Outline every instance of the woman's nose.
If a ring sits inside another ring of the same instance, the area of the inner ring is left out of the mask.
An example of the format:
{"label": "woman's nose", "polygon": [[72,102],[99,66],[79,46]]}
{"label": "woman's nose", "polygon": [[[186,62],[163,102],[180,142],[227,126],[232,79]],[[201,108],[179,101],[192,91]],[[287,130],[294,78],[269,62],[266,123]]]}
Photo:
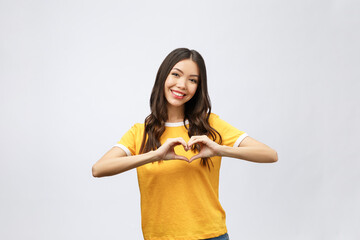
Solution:
{"label": "woman's nose", "polygon": [[177,87],[184,89],[186,88],[186,81],[185,77],[181,77],[183,78],[179,78],[176,85],[177,85]]}

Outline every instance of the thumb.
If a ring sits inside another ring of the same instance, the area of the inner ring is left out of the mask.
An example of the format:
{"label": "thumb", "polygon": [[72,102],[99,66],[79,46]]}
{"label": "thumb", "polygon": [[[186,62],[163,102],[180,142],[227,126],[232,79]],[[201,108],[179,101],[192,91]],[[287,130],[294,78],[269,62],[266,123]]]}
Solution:
{"label": "thumb", "polygon": [[199,154],[195,155],[190,158],[189,162],[191,162],[197,159],[202,158],[202,156],[199,152]]}
{"label": "thumb", "polygon": [[178,155],[175,154],[174,158],[179,160],[183,160],[189,162],[189,159],[184,156]]}

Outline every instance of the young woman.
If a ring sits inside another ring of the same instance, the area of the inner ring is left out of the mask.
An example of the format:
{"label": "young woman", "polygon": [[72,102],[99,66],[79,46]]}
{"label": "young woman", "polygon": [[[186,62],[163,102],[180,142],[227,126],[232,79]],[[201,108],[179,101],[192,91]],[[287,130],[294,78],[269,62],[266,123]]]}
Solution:
{"label": "young woman", "polygon": [[143,124],[137,123],[126,133],[116,145],[112,148],[97,162],[93,165],[92,172],[94,177],[101,177],[114,175],[137,167],[138,178],[141,198],[141,210],[143,235],[145,240],[156,240],[229,239],[225,222],[225,213],[218,199],[219,171],[222,156],[236,158],[255,162],[268,163],[278,161],[277,152],[266,145],[254,139],[226,122],[211,112],[211,107],[207,89],[207,80],[205,64],[203,58],[197,51],[184,48],[179,48],[174,50],[165,58],[158,71],[150,100],[151,113],[146,118]]}

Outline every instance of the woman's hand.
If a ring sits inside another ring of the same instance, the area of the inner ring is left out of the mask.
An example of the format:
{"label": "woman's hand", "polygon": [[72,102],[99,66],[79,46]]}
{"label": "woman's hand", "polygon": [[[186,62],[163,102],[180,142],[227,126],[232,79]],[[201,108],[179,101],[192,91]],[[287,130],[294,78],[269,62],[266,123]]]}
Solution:
{"label": "woman's hand", "polygon": [[196,155],[190,158],[189,162],[191,162],[195,160],[195,159],[202,158],[217,156],[219,156],[221,145],[218,144],[210,139],[205,135],[201,135],[203,136],[192,136],[189,141],[187,145],[190,150],[191,146],[197,143],[199,143],[201,148],[200,152]]}
{"label": "woman's hand", "polygon": [[170,138],[166,140],[164,144],[163,144],[154,152],[156,153],[159,160],[169,160],[173,159],[182,160],[189,162],[189,159],[184,156],[178,155],[175,154],[174,147],[178,145],[183,145],[184,149],[188,152],[189,148],[187,144],[183,138],[179,137],[180,138]]}

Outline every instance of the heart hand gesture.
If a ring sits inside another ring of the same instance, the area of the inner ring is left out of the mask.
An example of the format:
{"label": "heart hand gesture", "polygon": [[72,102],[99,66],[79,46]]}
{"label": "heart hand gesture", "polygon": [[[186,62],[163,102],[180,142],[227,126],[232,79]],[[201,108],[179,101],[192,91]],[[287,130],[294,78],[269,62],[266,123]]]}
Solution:
{"label": "heart hand gesture", "polygon": [[191,146],[197,143],[199,143],[201,148],[200,152],[196,155],[190,158],[189,162],[191,162],[195,160],[195,159],[202,158],[217,156],[219,156],[220,148],[221,146],[207,137],[206,135],[201,135],[203,136],[192,136],[189,141],[187,145],[190,150]]}
{"label": "heart hand gesture", "polygon": [[184,139],[180,137],[178,138],[170,138],[166,140],[164,144],[161,145],[156,151],[158,158],[162,160],[169,160],[173,159],[182,160],[189,162],[189,159],[184,156],[178,155],[175,154],[174,147],[178,145],[183,145],[184,149],[187,151],[189,150],[188,146]]}
{"label": "heart hand gesture", "polygon": [[[182,160],[186,161],[190,163],[196,159],[217,156],[219,156],[221,146],[207,137],[208,136],[204,135],[200,136],[192,136],[187,144],[184,139],[180,137],[178,138],[170,138],[166,140],[164,144],[155,151],[157,154],[157,159],[162,160],[169,160],[173,159],[178,160]],[[201,149],[199,153],[189,159],[184,156],[175,154],[174,147],[178,145],[183,145],[185,151],[188,151],[192,145],[196,144],[196,143],[200,144]]]}

